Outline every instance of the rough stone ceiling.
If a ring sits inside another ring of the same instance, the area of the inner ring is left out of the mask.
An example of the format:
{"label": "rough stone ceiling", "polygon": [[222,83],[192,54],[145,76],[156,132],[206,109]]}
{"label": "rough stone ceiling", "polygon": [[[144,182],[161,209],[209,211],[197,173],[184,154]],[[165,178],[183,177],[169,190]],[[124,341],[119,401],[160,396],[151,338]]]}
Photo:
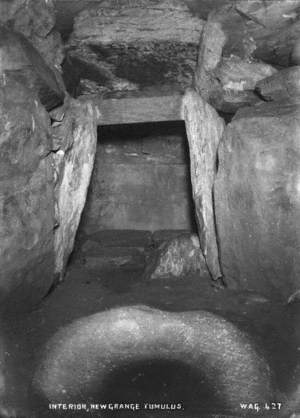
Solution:
{"label": "rough stone ceiling", "polygon": [[[91,0],[54,0],[56,6],[57,14],[57,29],[61,32],[64,37],[68,36],[72,29],[73,21],[75,15],[85,8],[89,6],[93,6],[101,3],[104,0],[97,0],[99,1]],[[206,19],[209,12],[215,8],[219,6],[223,5],[229,2],[231,0],[183,0],[189,7],[192,12],[196,14],[201,18]]]}
{"label": "rough stone ceiling", "polygon": [[[153,94],[153,88],[181,93],[192,85],[198,54],[198,47],[201,36],[206,36],[202,31],[204,27],[211,28],[211,49],[215,55],[220,55],[216,63],[222,58],[222,65],[217,66],[214,83],[215,87],[210,103],[223,112],[234,113],[241,103],[236,96],[242,91],[244,105],[257,102],[257,95],[253,93],[252,76],[255,72],[259,80],[262,72],[267,76],[273,74],[277,70],[298,64],[298,47],[300,36],[300,0],[235,0],[228,1],[164,0],[80,0],[56,0],[58,23],[58,29],[64,34],[66,55],[64,73],[73,75],[65,80],[69,92],[74,95],[91,93],[105,95],[113,93],[122,94],[133,92],[145,93],[151,87]],[[212,72],[208,71],[207,78],[212,80]],[[264,68],[265,63],[274,67]],[[245,86],[239,85],[241,78]],[[208,13],[216,9],[208,18]],[[220,91],[220,81],[223,86]]]}

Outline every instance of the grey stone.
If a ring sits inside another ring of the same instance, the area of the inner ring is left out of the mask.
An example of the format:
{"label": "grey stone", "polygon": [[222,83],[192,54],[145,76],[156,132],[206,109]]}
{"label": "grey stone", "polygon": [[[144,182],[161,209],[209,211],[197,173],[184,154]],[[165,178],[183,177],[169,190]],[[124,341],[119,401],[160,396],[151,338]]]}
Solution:
{"label": "grey stone", "polygon": [[47,64],[39,52],[24,35],[5,27],[0,26],[0,52],[1,56],[0,69],[0,76],[4,79],[9,78],[14,81],[23,84],[33,91],[38,93],[38,96],[42,104],[49,110],[62,104],[65,96],[65,88],[60,74],[56,68]]}
{"label": "grey stone", "polygon": [[284,69],[262,80],[257,82],[256,89],[262,97],[266,100],[277,101],[281,103],[285,101],[296,102],[300,102],[300,84],[299,80],[300,74],[300,66],[295,66],[288,68]]}
{"label": "grey stone", "polygon": [[9,307],[15,310],[30,309],[34,304],[38,303],[47,292],[53,281],[54,255],[53,241],[54,213],[53,159],[51,153],[50,118],[36,96],[24,86],[9,80],[1,80],[0,97],[0,205],[0,240],[1,244],[0,261],[1,268],[0,277],[0,300],[1,310]]}
{"label": "grey stone", "polygon": [[153,242],[154,246],[158,246],[162,244],[163,244],[164,241],[169,241],[180,236],[190,236],[191,232],[188,230],[179,229],[177,230],[162,230],[154,231],[152,237]]}
{"label": "grey stone", "polygon": [[145,0],[141,1],[102,2],[96,6],[90,7],[78,14],[74,21],[73,31],[67,45],[67,54],[70,61],[74,63],[80,78],[90,79],[112,92],[139,90],[156,85],[169,85],[173,89],[181,91],[192,84],[197,54],[197,47],[202,27],[203,21],[193,14],[184,3],[177,0],[152,1]]}
{"label": "grey stone", "polygon": [[182,106],[182,115],[185,120],[189,145],[191,166],[191,179],[196,219],[201,249],[205,259],[209,272],[214,280],[219,279],[222,275],[220,267],[215,225],[213,194],[213,186],[215,178],[217,166],[217,150],[224,131],[225,123],[223,119],[219,116],[214,108],[210,105],[194,90],[188,90],[184,96]]}
{"label": "grey stone", "polygon": [[0,2],[0,24],[8,24],[10,28],[24,35],[33,45],[38,50],[45,60],[48,66],[59,68],[64,58],[63,45],[58,32],[54,29],[55,23],[55,10],[52,0],[4,0]]}
{"label": "grey stone", "polygon": [[199,273],[199,275],[208,275],[208,271],[205,262],[200,246],[199,239],[197,235],[184,234],[176,238],[174,238],[161,244],[158,249],[154,251],[154,254],[145,271],[145,278],[154,279],[170,277],[184,279],[188,274]]}
{"label": "grey stone", "polygon": [[95,241],[89,240],[88,240],[81,246],[80,250],[81,248],[82,253],[95,256],[98,255],[113,255],[117,254],[119,255],[138,254],[142,253],[144,249],[143,247],[139,247],[123,246],[117,247],[119,246],[104,246],[99,243]]}
{"label": "grey stone", "polygon": [[92,271],[101,272],[102,270],[113,269],[122,267],[138,269],[143,269],[145,265],[145,261],[144,248],[132,247],[122,247],[110,246],[106,247],[94,241],[88,240],[81,246],[79,253],[79,257],[82,261],[87,269]]}
{"label": "grey stone", "polygon": [[[241,416],[248,415],[240,409],[239,402],[267,402],[276,399],[271,380],[270,369],[264,358],[258,353],[248,336],[229,322],[216,315],[203,311],[173,313],[152,309],[146,306],[138,306],[113,309],[78,320],[63,328],[54,335],[44,348],[35,375],[33,383],[35,390],[45,402],[77,402],[89,399],[99,399],[106,380],[110,374],[125,366],[137,364],[142,361],[179,361],[200,374],[210,387],[214,403],[218,398],[221,408],[229,413],[237,413]],[[217,404],[207,405],[214,409]]]}
{"label": "grey stone", "polygon": [[246,61],[259,60],[269,64],[284,67],[290,66],[290,55],[296,42],[298,41],[300,24],[298,12],[299,0],[286,0],[265,2],[264,0],[250,1],[239,0],[228,4],[220,4],[221,7],[216,12],[212,12],[211,16],[219,25],[226,37],[222,56],[227,57],[235,55]]}
{"label": "grey stone", "polygon": [[136,230],[127,230],[104,230],[93,233],[88,235],[88,239],[98,242],[101,246],[110,247],[147,247],[151,245],[152,241],[152,235],[150,231]]}
{"label": "grey stone", "polygon": [[100,273],[106,270],[117,269],[123,268],[121,270],[127,269],[134,270],[138,269],[142,270],[145,265],[145,257],[140,253],[136,254],[132,253],[122,254],[115,253],[113,254],[100,254],[96,256],[85,256],[83,261],[85,268],[92,272],[96,273]]}
{"label": "grey stone", "polygon": [[290,64],[293,65],[300,65],[300,43],[298,39],[294,44],[291,52],[290,59]]}
{"label": "grey stone", "polygon": [[[146,158],[135,157],[136,161],[128,161],[128,156],[123,158],[123,163],[119,162],[122,157],[112,158],[109,162],[103,155],[97,153],[94,172],[92,178],[87,204],[83,216],[82,228],[89,235],[98,230],[121,230],[125,228],[130,230],[145,230],[154,231],[160,229],[191,229],[193,221],[192,217],[193,207],[189,168],[187,164],[181,164],[171,163],[165,158],[158,162]],[[101,143],[97,150],[101,152]],[[114,149],[113,144],[108,151]],[[99,136],[101,142],[101,128]],[[130,136],[127,141],[131,142]],[[160,140],[165,141],[166,137]]]}
{"label": "grey stone", "polygon": [[227,127],[219,148],[219,168],[214,188],[216,221],[222,269],[228,284],[250,290],[262,292],[266,295],[276,295],[287,300],[292,293],[299,289],[300,266],[299,257],[300,229],[299,208],[300,145],[299,141],[300,119],[300,106],[284,103],[270,103],[251,108],[241,109]]}
{"label": "grey stone", "polygon": [[97,108],[92,103],[87,100],[71,100],[65,110],[65,115],[63,121],[54,129],[58,150],[54,155],[55,168],[57,177],[55,190],[56,208],[56,219],[58,226],[55,230],[55,272],[61,276],[64,274],[65,268],[69,257],[73,249],[75,237],[80,220],[81,214],[85,204],[87,193],[95,158],[97,139],[97,122],[99,114]]}

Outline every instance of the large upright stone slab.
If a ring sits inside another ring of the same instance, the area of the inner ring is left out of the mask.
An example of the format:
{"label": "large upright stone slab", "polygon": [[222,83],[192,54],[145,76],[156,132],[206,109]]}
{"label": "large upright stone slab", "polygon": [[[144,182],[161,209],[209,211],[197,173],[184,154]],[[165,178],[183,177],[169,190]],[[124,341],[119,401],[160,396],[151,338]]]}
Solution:
{"label": "large upright stone slab", "polygon": [[182,110],[182,116],[186,124],[187,136],[189,144],[191,169],[191,178],[196,218],[198,229],[201,249],[205,258],[210,274],[214,280],[219,279],[222,275],[219,263],[219,258],[215,227],[213,193],[213,186],[216,172],[217,152],[218,146],[223,133],[225,124],[222,118],[218,116],[217,112],[194,90],[188,90],[183,99]]}
{"label": "large upright stone slab", "polygon": [[52,155],[50,153],[52,146],[50,132],[50,120],[45,110],[36,97],[24,86],[1,79],[0,92],[0,262],[0,311],[10,306],[13,310],[27,308],[40,301],[52,284],[54,264],[53,234],[54,222],[54,207]]}
{"label": "large upright stone slab", "polygon": [[[85,203],[88,188],[94,164],[97,140],[97,124],[100,114],[97,108],[89,100],[71,100],[69,104],[65,109],[62,121],[54,124],[54,145],[57,151],[54,156],[55,168],[56,175],[55,180],[56,219],[57,225],[55,232],[55,271],[58,275],[62,276],[64,272],[68,259],[73,249],[75,237]],[[59,118],[59,108],[53,117]]]}
{"label": "large upright stone slab", "polygon": [[232,122],[227,126],[219,148],[219,169],[215,185],[215,204],[217,229],[222,268],[227,283],[244,288],[287,297],[290,293],[300,287],[300,259],[299,255],[300,237],[300,107],[294,104],[282,103],[270,103],[251,108],[244,108],[239,111]]}
{"label": "large upright stone slab", "polygon": [[148,279],[155,279],[170,278],[182,280],[186,280],[188,275],[199,274],[200,278],[208,275],[207,268],[200,247],[199,237],[195,234],[191,234],[186,232],[164,242],[152,253],[144,274],[144,277]]}

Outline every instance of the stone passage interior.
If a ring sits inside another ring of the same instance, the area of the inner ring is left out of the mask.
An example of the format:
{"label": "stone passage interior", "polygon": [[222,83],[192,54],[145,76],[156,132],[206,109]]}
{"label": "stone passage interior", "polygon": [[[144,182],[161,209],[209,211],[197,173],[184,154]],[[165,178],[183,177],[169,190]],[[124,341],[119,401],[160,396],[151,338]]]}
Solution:
{"label": "stone passage interior", "polygon": [[192,196],[189,149],[184,121],[169,121],[167,122],[155,122],[99,126],[98,131],[98,141],[94,167],[85,207],[78,232],[73,260],[83,261],[87,268],[95,272],[105,268],[126,266],[144,272],[147,265],[152,266],[151,261],[156,258],[155,251],[161,244],[184,234],[189,236],[196,231],[194,207]]}
{"label": "stone passage interior", "polygon": [[[300,12],[300,0],[142,0],[0,0],[0,418],[49,418],[93,416],[115,418],[202,418],[263,416],[273,418],[295,418],[300,416],[300,138]],[[159,405],[158,409],[145,408],[140,411],[74,411],[66,405],[131,402]],[[179,404],[185,408],[166,413],[166,405]]]}
{"label": "stone passage interior", "polygon": [[103,230],[143,230],[147,231],[168,230],[182,230],[195,231],[195,226],[190,175],[190,166],[188,144],[184,122],[179,120],[171,122],[147,123],[120,125],[100,126],[98,130],[98,143],[95,164],[86,204],[82,218],[80,230],[88,234]]}

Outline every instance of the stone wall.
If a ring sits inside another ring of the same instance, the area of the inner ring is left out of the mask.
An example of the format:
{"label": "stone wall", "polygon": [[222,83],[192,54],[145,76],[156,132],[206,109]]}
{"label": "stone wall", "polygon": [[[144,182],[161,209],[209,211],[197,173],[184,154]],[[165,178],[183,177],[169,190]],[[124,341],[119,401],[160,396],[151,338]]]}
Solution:
{"label": "stone wall", "polygon": [[280,102],[266,104],[250,108],[241,109],[227,127],[219,147],[219,169],[215,185],[215,199],[216,219],[222,268],[228,284],[273,295],[288,297],[291,293],[299,289],[299,275],[300,271],[299,254],[300,231],[299,224],[300,205],[299,192],[300,167],[299,154],[300,109],[298,104]]}
{"label": "stone wall", "polygon": [[4,0],[0,2],[0,25],[5,24],[15,31],[19,32],[25,36],[40,53],[50,67],[54,66],[59,69],[64,56],[63,48],[60,35],[54,28],[55,24],[55,12],[54,5],[52,0]]}
{"label": "stone wall", "polygon": [[0,311],[9,309],[22,311],[29,310],[45,296],[55,281],[54,272],[62,276],[71,251],[82,211],[93,166],[97,137],[97,123],[98,113],[95,106],[84,99],[73,100],[66,96],[60,73],[60,64],[63,58],[62,45],[58,33],[54,30],[55,20],[55,13],[52,0],[20,0],[6,1],[0,2],[0,202]]}
{"label": "stone wall", "polygon": [[98,230],[109,229],[133,229],[146,230],[175,229],[194,229],[192,194],[190,180],[188,145],[183,121],[170,124],[125,125],[118,127],[100,127],[97,155],[86,207],[82,219],[81,230],[89,234]]}
{"label": "stone wall", "polygon": [[0,302],[1,310],[10,304],[13,310],[27,308],[38,302],[45,294],[51,285],[53,280],[54,258],[53,236],[54,220],[54,207],[53,162],[51,152],[52,145],[50,131],[50,118],[35,96],[22,85],[7,80],[0,88],[0,221]]}

